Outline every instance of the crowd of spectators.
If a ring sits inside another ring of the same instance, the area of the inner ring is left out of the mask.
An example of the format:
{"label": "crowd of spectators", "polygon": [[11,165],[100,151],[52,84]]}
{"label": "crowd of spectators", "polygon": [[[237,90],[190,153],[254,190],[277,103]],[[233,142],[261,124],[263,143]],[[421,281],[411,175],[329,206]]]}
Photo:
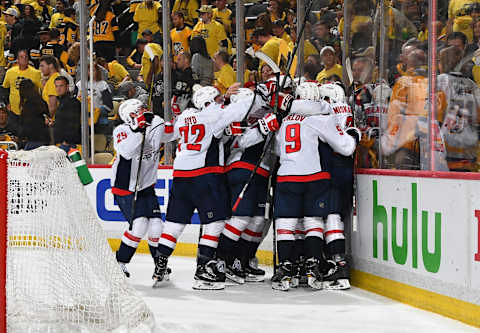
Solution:
{"label": "crowd of spectators", "polygon": [[[478,127],[480,104],[480,0],[454,0],[437,2],[435,46],[436,54],[428,47],[429,23],[427,0],[354,0],[314,0],[305,29],[304,57],[301,80],[317,80],[319,84],[334,81],[343,83],[350,103],[354,109],[356,124],[364,133],[356,158],[358,166],[406,169],[428,169],[432,157],[438,170],[477,171]],[[297,40],[297,0],[243,0],[245,16],[241,23],[236,21],[234,0],[170,0],[170,54],[164,54],[161,0],[91,0],[88,7],[89,15],[96,15],[91,36],[95,53],[93,76],[86,84],[94,90],[92,102],[95,112],[95,133],[107,139],[99,151],[109,150],[108,138],[117,119],[118,103],[127,98],[138,98],[151,106],[155,113],[163,115],[164,109],[170,107],[175,114],[188,107],[194,85],[214,85],[223,93],[236,81],[237,61],[235,51],[239,42],[244,42],[245,49],[261,50],[285,70],[289,54]],[[3,102],[0,106],[0,140],[13,140],[26,149],[53,143],[69,148],[80,144],[80,104],[75,100],[81,96],[79,68],[80,51],[79,36],[80,1],[71,0],[1,0],[0,5],[0,79],[3,83]],[[244,53],[245,68],[243,78],[246,88],[275,77],[269,65]],[[164,102],[163,61],[168,56],[172,65],[171,100]],[[436,96],[431,95],[429,69],[436,73]],[[349,58],[354,82],[347,82],[344,58]],[[246,36],[236,36],[235,24],[244,24]],[[295,74],[298,59],[294,59],[291,74]],[[435,120],[434,124],[428,122],[429,114]]]}

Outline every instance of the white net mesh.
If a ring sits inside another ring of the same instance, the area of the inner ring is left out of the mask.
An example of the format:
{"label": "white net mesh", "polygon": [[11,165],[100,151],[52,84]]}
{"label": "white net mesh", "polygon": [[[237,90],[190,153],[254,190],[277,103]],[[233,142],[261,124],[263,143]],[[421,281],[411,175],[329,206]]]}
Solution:
{"label": "white net mesh", "polygon": [[7,264],[7,318],[8,332],[143,332],[152,331],[155,318],[144,302],[128,284],[118,265],[76,172],[63,151],[55,147],[45,147],[28,152],[9,152],[8,165],[8,233]]}

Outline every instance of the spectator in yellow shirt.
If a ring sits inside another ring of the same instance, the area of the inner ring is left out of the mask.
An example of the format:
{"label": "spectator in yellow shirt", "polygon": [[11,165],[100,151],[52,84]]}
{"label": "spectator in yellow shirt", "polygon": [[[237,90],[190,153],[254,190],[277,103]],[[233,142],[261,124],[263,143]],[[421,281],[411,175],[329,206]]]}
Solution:
{"label": "spectator in yellow shirt", "polygon": [[182,12],[174,12],[172,15],[172,21],[174,28],[170,30],[170,35],[172,43],[172,49],[174,57],[175,62],[177,57],[181,52],[190,52],[189,41],[190,37],[192,34],[192,29],[184,24],[184,16]]}
{"label": "spectator in yellow shirt", "polygon": [[[289,50],[291,49],[288,46],[285,41],[279,38],[272,36],[270,32],[262,28],[255,30],[254,35],[257,41],[261,46],[260,50],[264,53],[276,63],[282,69],[286,64]],[[262,60],[259,65],[259,69],[261,69],[263,64]]]}
{"label": "spectator in yellow shirt", "polygon": [[216,8],[213,9],[213,19],[217,21],[222,24],[223,24],[225,30],[229,35],[232,31],[232,25],[231,27],[232,21],[231,17],[232,15],[232,11],[226,7],[227,0],[215,0],[215,4]]}
{"label": "spectator in yellow shirt", "polygon": [[201,20],[195,26],[192,33],[192,37],[199,35],[203,37],[206,43],[208,52],[211,57],[221,48],[225,50],[228,50],[229,45],[225,30],[222,24],[216,21],[212,20],[213,16],[213,11],[211,6],[206,5],[202,5],[199,11]]}
{"label": "spectator in yellow shirt", "polygon": [[65,6],[63,1],[59,0],[57,0],[56,3],[55,9],[56,11],[51,17],[51,19],[49,27],[50,29],[55,28],[61,23],[62,23],[64,18],[64,14]]}
{"label": "spectator in yellow shirt", "polygon": [[153,33],[154,37],[154,41],[158,43],[161,41],[161,29],[159,23],[161,16],[161,4],[157,1],[149,0],[145,0],[144,2],[137,6],[133,19],[133,21],[138,23],[138,36],[141,36],[143,31],[148,29]]}
{"label": "spectator in yellow shirt", "polygon": [[108,71],[108,78],[107,82],[113,86],[114,90],[118,89],[119,85],[127,81],[131,80],[130,76],[128,72],[123,65],[116,60],[108,62],[103,58],[98,58],[97,63]]}
{"label": "spectator in yellow shirt", "polygon": [[39,68],[41,72],[43,77],[42,82],[43,82],[42,95],[42,99],[47,103],[50,116],[52,118],[54,117],[57,107],[57,94],[55,89],[55,85],[54,81],[59,75],[59,66],[58,62],[56,58],[52,56],[42,56],[40,59],[40,64]]}
{"label": "spectator in yellow shirt", "polygon": [[292,41],[290,37],[285,30],[284,24],[283,21],[278,20],[274,22],[272,26],[272,31],[273,35],[281,39],[282,39],[288,44],[292,43]]}
{"label": "spectator in yellow shirt", "polygon": [[227,52],[223,51],[218,51],[214,56],[215,81],[215,86],[219,89],[222,94],[225,94],[227,90],[235,81],[235,73],[232,67],[229,63],[229,56]]}
{"label": "spectator in yellow shirt", "polygon": [[145,45],[143,54],[142,59],[142,66],[140,74],[148,88],[151,83],[154,76],[155,75],[160,73],[162,69],[160,61],[163,55],[163,51],[160,45],[155,43],[149,43]]}
{"label": "spectator in yellow shirt", "polygon": [[199,15],[197,11],[199,7],[199,2],[196,0],[175,0],[172,10],[172,12],[176,12],[179,11],[183,13],[184,14],[185,22],[188,25],[193,27],[197,20]]}
{"label": "spectator in yellow shirt", "polygon": [[333,79],[339,79],[341,80],[343,76],[342,71],[342,65],[336,64],[335,49],[331,46],[326,46],[321,49],[320,55],[322,62],[325,67],[317,76],[316,80],[320,83],[324,83]]}
{"label": "spectator in yellow shirt", "polygon": [[19,117],[21,113],[20,106],[20,102],[19,85],[22,80],[26,78],[31,79],[39,91],[41,86],[41,72],[33,67],[29,65],[29,55],[27,50],[19,50],[17,53],[17,66],[14,66],[7,70],[3,83],[3,88],[9,89],[9,105],[6,107],[10,110],[9,117],[10,117],[9,122],[18,127],[19,121]]}
{"label": "spectator in yellow shirt", "polygon": [[128,66],[133,69],[141,69],[141,60],[143,55],[143,51],[145,46],[148,42],[144,39],[137,39],[135,48],[130,54],[127,58],[126,61]]}

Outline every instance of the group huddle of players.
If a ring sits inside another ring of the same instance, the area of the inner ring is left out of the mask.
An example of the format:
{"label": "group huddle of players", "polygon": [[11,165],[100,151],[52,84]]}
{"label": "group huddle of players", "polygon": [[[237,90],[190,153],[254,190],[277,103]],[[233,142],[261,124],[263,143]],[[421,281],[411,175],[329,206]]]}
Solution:
{"label": "group huddle of players", "polygon": [[[115,256],[126,276],[130,275],[126,267],[134,254],[141,239],[146,235],[155,266],[153,277],[155,288],[168,280],[171,271],[167,264],[181,234],[197,209],[202,226],[197,255],[197,267],[194,278],[193,289],[224,289],[226,278],[238,284],[265,281],[265,271],[258,269],[255,253],[274,220],[278,265],[271,280],[273,289],[288,290],[303,283],[314,289],[350,289],[348,265],[345,256],[344,219],[348,220],[352,210],[353,182],[353,154],[362,134],[353,125],[351,108],[347,105],[343,87],[334,83],[319,85],[314,82],[302,82],[293,90],[289,83],[280,91],[277,87],[277,80],[271,80],[252,89],[242,88],[234,89],[225,99],[215,87],[205,86],[195,91],[192,98],[193,106],[180,113],[172,123],[165,122],[161,117],[154,115],[139,100],[131,99],[120,104],[119,115],[123,122],[113,132],[114,145],[117,155],[112,170],[112,192],[129,225],[122,238],[121,245]],[[177,146],[173,169],[173,183],[170,191],[165,221],[162,221],[158,202],[154,191],[161,144],[176,140]]]}

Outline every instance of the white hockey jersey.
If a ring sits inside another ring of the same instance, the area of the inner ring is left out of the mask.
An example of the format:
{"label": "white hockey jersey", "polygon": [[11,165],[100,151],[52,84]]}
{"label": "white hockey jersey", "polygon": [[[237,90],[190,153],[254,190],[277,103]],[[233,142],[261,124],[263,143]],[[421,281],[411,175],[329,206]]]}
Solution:
{"label": "white hockey jersey", "polygon": [[352,127],[354,126],[352,109],[348,104],[344,103],[333,103],[335,104],[331,104],[333,110],[333,114],[334,114],[338,122],[344,131],[347,128]]}
{"label": "white hockey jersey", "polygon": [[[225,172],[235,169],[246,169],[252,171],[254,170],[256,164],[261,156],[266,143],[265,138],[260,132],[257,125],[252,127],[247,128],[241,136],[233,137],[233,139],[228,141],[229,146],[228,153]],[[271,166],[273,163],[274,154],[267,152],[262,161],[256,173],[265,177],[268,177],[270,172]],[[270,111],[267,109],[254,112],[256,113],[255,119],[262,117]]]}
{"label": "white hockey jersey", "polygon": [[[345,156],[352,155],[356,147],[355,140],[349,135],[344,132],[342,127],[337,121],[336,116],[328,113],[333,113],[331,106],[327,103],[322,101],[318,102],[302,100],[295,100],[292,104],[290,114],[284,118],[280,129],[276,135],[275,151],[280,158],[280,167],[278,171],[278,181],[288,181],[297,182],[312,181],[322,179],[329,179],[330,176],[328,172],[323,171],[319,150],[319,144],[323,142],[331,146],[334,151]],[[315,108],[317,114],[313,114],[312,109]]]}
{"label": "white hockey jersey", "polygon": [[174,163],[174,177],[193,177],[211,173],[224,173],[224,153],[222,139],[224,129],[231,123],[237,121],[241,121],[247,113],[253,97],[247,97],[247,98],[227,106],[213,103],[201,111],[191,108],[184,111],[177,119],[174,128],[174,134],[178,141],[176,156]]}
{"label": "white hockey jersey", "polygon": [[[130,127],[126,124],[121,124],[114,129],[113,134],[114,148],[117,154],[112,167],[112,175],[111,179],[112,193],[120,195],[127,195],[135,191],[136,182],[140,158],[140,154],[142,138],[142,133],[132,131]],[[151,125],[147,127],[146,132],[141,171],[139,179],[139,191],[155,184],[157,180],[157,170],[160,157],[160,148],[162,143],[173,140],[173,129],[171,125],[166,125],[164,120],[159,116],[155,116],[152,121]]]}

